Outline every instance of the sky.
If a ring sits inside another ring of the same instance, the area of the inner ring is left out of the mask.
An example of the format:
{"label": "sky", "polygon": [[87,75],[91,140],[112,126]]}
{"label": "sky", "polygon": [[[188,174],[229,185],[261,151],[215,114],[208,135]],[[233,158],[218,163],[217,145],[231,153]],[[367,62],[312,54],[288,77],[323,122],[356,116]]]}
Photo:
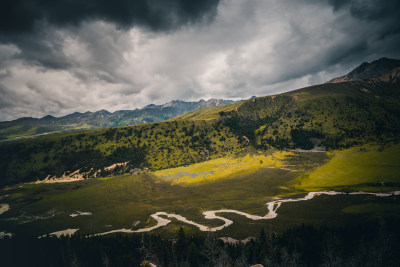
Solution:
{"label": "sky", "polygon": [[324,82],[347,73],[365,61],[369,62],[382,57],[400,58],[400,1],[396,0],[166,0],[57,0],[20,0],[4,2],[0,15],[0,121],[12,120],[22,117],[62,116],[75,112],[95,111],[103,109],[111,111],[141,108],[151,103],[161,104],[174,100],[196,101],[209,98],[244,99],[249,97],[270,95]]}

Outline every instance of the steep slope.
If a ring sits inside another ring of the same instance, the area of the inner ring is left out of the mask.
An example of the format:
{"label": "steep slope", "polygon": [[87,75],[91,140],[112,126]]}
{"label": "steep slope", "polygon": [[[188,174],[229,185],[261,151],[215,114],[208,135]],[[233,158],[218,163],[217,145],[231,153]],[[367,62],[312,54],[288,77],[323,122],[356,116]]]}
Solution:
{"label": "steep slope", "polygon": [[192,120],[211,120],[218,119],[219,117],[220,112],[227,111],[235,110],[236,109],[244,103],[245,103],[243,100],[242,102],[238,102],[233,104],[219,107],[210,107],[201,109],[186,113],[177,117],[172,119],[173,120],[185,120],[189,119]]}
{"label": "steep slope", "polygon": [[383,57],[370,63],[365,62],[355,69],[346,75],[334,79],[328,82],[330,83],[334,83],[352,81],[356,81],[365,80],[381,76],[387,74],[391,72],[395,69],[400,67],[400,59],[391,59]]}
{"label": "steep slope", "polygon": [[383,144],[400,142],[400,84],[397,78],[399,72],[392,72],[379,77],[361,81],[330,83],[308,87],[274,96],[260,97],[222,107],[208,108],[180,116],[176,119],[158,123],[151,123],[134,126],[103,129],[39,138],[27,141],[0,145],[0,184],[8,184],[45,178],[49,175],[58,177],[78,171],[85,177],[107,176],[113,173],[133,172],[135,168],[156,170],[185,165],[238,153],[248,148],[261,150],[273,148],[284,149],[310,149],[317,145],[330,149],[345,148],[370,142]]}
{"label": "steep slope", "polygon": [[[253,99],[226,107],[225,111],[205,109],[213,114],[218,111],[218,117],[214,119],[200,119],[195,116],[183,119],[125,127],[103,129],[38,138],[28,141],[0,145],[0,167],[1,183],[6,184],[43,179],[49,175],[58,177],[78,170],[87,177],[106,176],[112,173],[128,172],[136,168],[148,168],[154,170],[185,165],[240,152],[247,147],[254,147],[258,149],[268,149],[272,147],[283,149],[303,148],[308,150],[316,145],[323,145],[329,149],[349,147],[368,142],[398,142],[400,134],[400,83],[367,82],[326,84],[304,88],[284,94]],[[109,168],[114,163],[129,163]]]}
{"label": "steep slope", "polygon": [[400,87],[397,81],[389,78],[386,83],[381,80],[373,79],[364,81],[323,84],[305,88],[274,96],[263,97],[250,100],[235,106],[226,106],[224,112],[217,109],[200,110],[177,117],[195,120],[200,120],[209,117],[214,118],[217,112],[221,123],[230,128],[232,132],[236,134],[241,141],[246,140],[259,148],[275,147],[280,148],[292,148],[299,147],[305,149],[310,149],[317,145],[322,145],[330,148],[345,147],[364,142],[368,139],[384,139],[396,136],[400,133]]}
{"label": "steep slope", "polygon": [[289,147],[299,147],[309,149],[317,145],[323,145],[329,148],[346,147],[374,139],[384,140],[400,135],[400,87],[398,82],[394,84],[370,82],[348,82],[337,84],[326,84],[297,90],[277,97],[292,97],[295,101],[280,117],[270,123],[266,123],[255,129],[256,143],[262,146]]}
{"label": "steep slope", "polygon": [[161,105],[157,105],[151,104],[141,109],[129,110],[121,110],[111,113],[105,110],[101,110],[96,112],[89,112],[81,113],[77,112],[61,117],[46,116],[40,119],[32,118],[23,118],[12,121],[4,122],[0,122],[0,141],[6,141],[51,134],[72,131],[101,128],[133,125],[142,123],[157,122],[167,120],[191,111],[207,107],[218,107],[227,105],[235,102],[231,100],[213,99],[206,100],[202,100],[195,102],[187,102],[178,100],[174,100],[168,103]]}
{"label": "steep slope", "polygon": [[103,177],[114,173],[141,172],[149,168],[153,170],[162,169],[174,166],[181,166],[219,157],[239,151],[242,145],[237,142],[235,135],[230,132],[228,128],[219,124],[200,121],[174,121],[168,122],[143,124],[135,126],[113,128],[94,130],[77,133],[71,133],[44,137],[12,143],[7,143],[0,145],[0,185],[33,181],[55,176],[92,177]]}

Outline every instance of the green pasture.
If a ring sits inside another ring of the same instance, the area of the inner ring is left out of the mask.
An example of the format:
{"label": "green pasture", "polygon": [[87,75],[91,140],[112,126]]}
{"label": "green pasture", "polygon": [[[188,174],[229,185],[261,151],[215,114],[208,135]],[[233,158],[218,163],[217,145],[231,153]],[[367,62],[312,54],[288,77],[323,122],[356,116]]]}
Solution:
{"label": "green pasture", "polygon": [[[343,181],[347,181],[348,189],[358,190],[360,184],[365,185],[372,181],[387,182],[386,186],[372,184],[369,191],[390,191],[397,188],[395,171],[391,169],[383,172],[384,166],[395,166],[399,145],[389,146],[383,149],[379,146],[371,145],[352,149],[337,151],[330,153],[283,153],[278,164],[260,165],[251,171],[239,170],[235,173],[222,179],[204,179],[196,183],[180,182],[163,178],[159,173],[130,176],[126,175],[95,179],[91,179],[70,183],[46,184],[25,184],[2,188],[0,192],[0,203],[8,203],[11,209],[0,216],[0,231],[5,230],[9,232],[40,235],[69,228],[79,228],[81,234],[91,234],[123,228],[135,229],[154,225],[155,221],[148,216],[158,211],[180,214],[186,218],[205,225],[216,226],[222,223],[218,220],[205,220],[201,213],[208,210],[233,209],[257,215],[264,215],[268,212],[265,203],[277,197],[283,198],[304,196],[310,189],[343,189]],[[344,225],[358,223],[370,218],[381,218],[387,216],[397,216],[399,209],[399,196],[383,198],[361,195],[340,195],[338,196],[319,196],[312,200],[293,203],[284,203],[278,210],[278,217],[272,220],[253,221],[235,214],[224,214],[223,216],[234,220],[234,224],[218,232],[218,236],[229,236],[241,238],[257,234],[261,228],[279,231],[301,224],[322,224]],[[363,170],[373,161],[381,170],[352,180],[340,179],[340,172],[334,172],[334,166],[345,162],[353,169]],[[182,171],[195,173],[199,170],[205,172],[220,168],[217,164],[226,164],[230,159],[226,158],[169,170],[164,173],[178,174]],[[174,220],[168,225],[153,232],[172,237],[180,226],[184,226],[185,232],[194,234],[199,232],[197,228]],[[69,215],[78,211],[93,213],[89,216],[79,216],[74,218]],[[246,156],[251,163],[261,155]],[[281,155],[273,152],[275,160]],[[324,174],[323,178],[318,179],[318,173]]]}
{"label": "green pasture", "polygon": [[399,188],[400,179],[400,144],[384,146],[376,145],[370,145],[359,146],[347,149],[333,151],[327,155],[331,157],[326,163],[301,177],[297,181],[296,188],[310,191],[329,188],[346,188],[352,186],[370,187],[367,189],[371,190],[371,186],[386,188],[386,186]]}
{"label": "green pasture", "polygon": [[[151,226],[155,223],[148,219],[151,214],[159,211],[180,214],[197,222],[213,225],[219,225],[220,221],[205,220],[202,214],[203,211],[226,208],[244,211],[254,214],[264,215],[267,211],[264,203],[270,201],[273,196],[285,194],[287,190],[280,187],[296,177],[293,172],[277,169],[261,168],[252,174],[236,175],[234,179],[222,179],[212,182],[197,184],[193,186],[172,184],[153,175],[122,176],[93,180],[87,180],[74,183],[58,184],[31,184],[2,191],[3,198],[0,200],[10,204],[10,210],[1,217],[1,224],[10,225],[14,224],[13,229],[17,231],[23,228],[29,228],[34,232],[42,234],[58,230],[63,227],[75,227],[80,228],[82,233],[95,233],[124,227],[131,228],[133,223],[140,221],[137,227]],[[45,220],[36,220],[32,222],[22,223],[30,216],[47,217],[52,210],[60,214]],[[67,215],[77,211],[90,211],[94,215],[72,218]],[[6,218],[14,218],[11,222]]]}

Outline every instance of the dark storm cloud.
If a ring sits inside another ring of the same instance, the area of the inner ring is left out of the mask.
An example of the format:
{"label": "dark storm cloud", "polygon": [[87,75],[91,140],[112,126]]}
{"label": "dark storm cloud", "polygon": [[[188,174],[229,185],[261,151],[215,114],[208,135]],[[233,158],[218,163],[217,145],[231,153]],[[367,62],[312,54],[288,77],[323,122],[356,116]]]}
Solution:
{"label": "dark storm cloud", "polygon": [[39,26],[38,23],[45,22],[56,26],[77,25],[84,21],[101,19],[114,23],[124,28],[129,27],[135,24],[147,27],[153,30],[166,30],[174,28],[184,24],[189,24],[201,19],[215,15],[215,10],[220,0],[171,0],[167,1],[163,0],[116,0],[112,1],[106,0],[59,0],[55,1],[51,0],[14,0],[2,2],[2,11],[0,17],[0,34],[7,37],[14,34],[29,33],[33,31]]}
{"label": "dark storm cloud", "polygon": [[388,18],[394,18],[400,20],[398,14],[400,6],[400,2],[397,0],[329,0],[329,4],[333,6],[334,10],[337,11],[343,8],[347,8],[350,9],[352,15],[358,18],[369,20],[378,20]]}
{"label": "dark storm cloud", "polygon": [[365,24],[365,27],[369,27],[371,29],[364,29],[360,28],[361,31],[365,31],[365,35],[363,36],[363,40],[358,40],[360,47],[358,50],[350,49],[348,51],[349,56],[356,54],[363,55],[373,54],[375,52],[380,52],[389,56],[399,56],[398,51],[398,47],[400,47],[400,17],[399,13],[400,7],[400,1],[396,0],[329,0],[330,4],[334,7],[334,10],[339,12],[348,10],[351,16],[357,20],[359,25]]}
{"label": "dark storm cloud", "polygon": [[130,1],[126,0],[111,1],[45,0],[9,1],[0,18],[0,120],[9,119],[25,116],[65,115],[76,111],[82,112],[104,109],[113,110],[139,108],[151,103],[160,104],[176,99],[195,100],[211,98],[241,98],[273,94],[323,82],[345,74],[363,62],[385,57],[400,58],[400,19],[397,13],[400,8],[400,1],[386,0],[250,0],[199,1],[167,0]]}
{"label": "dark storm cloud", "polygon": [[396,0],[334,0],[330,0],[329,3],[333,6],[335,11],[343,9],[349,9],[352,16],[361,20],[367,21],[371,21],[385,24],[391,27],[381,32],[382,38],[387,34],[392,34],[400,32],[400,17],[399,13],[400,7],[400,1]]}
{"label": "dark storm cloud", "polygon": [[[301,2],[314,6],[330,6],[337,19],[333,21],[325,31],[335,31],[331,37],[326,39],[333,43],[338,36],[347,34],[347,38],[339,42],[332,47],[325,49],[324,54],[318,57],[318,64],[314,64],[315,67],[308,67],[300,69],[291,76],[289,72],[283,77],[287,79],[299,77],[306,74],[311,74],[316,72],[318,68],[323,68],[327,70],[338,64],[345,70],[355,67],[363,61],[370,61],[382,56],[391,57],[400,57],[400,52],[398,48],[400,45],[400,18],[399,14],[400,6],[400,1],[396,0],[329,0],[325,1],[315,0],[304,0]],[[311,37],[315,32],[308,27],[303,28],[294,24],[292,28],[294,35],[299,34],[304,37]],[[296,45],[301,49],[302,45],[299,41]],[[317,24],[324,20],[316,21]],[[304,31],[300,32],[299,28]]]}
{"label": "dark storm cloud", "polygon": [[[335,11],[339,11],[344,9],[348,9],[351,15],[361,21],[367,22],[374,23],[381,26],[379,30],[375,32],[374,37],[378,39],[382,39],[389,38],[392,36],[400,34],[400,17],[399,13],[400,7],[400,1],[396,0],[330,0],[329,3],[333,6]],[[397,45],[400,44],[400,37],[397,35],[396,41]]]}
{"label": "dark storm cloud", "polygon": [[51,28],[68,28],[73,31],[77,30],[82,22],[87,22],[99,20],[112,23],[123,29],[129,29],[132,25],[137,25],[153,31],[167,31],[176,29],[183,25],[189,25],[199,21],[210,21],[215,15],[219,0],[140,0],[118,0],[114,1],[104,0],[63,0],[59,1],[45,0],[16,0],[4,2],[0,16],[0,43],[11,43],[17,45],[22,52],[17,56],[30,64],[39,64],[46,68],[61,69],[71,67],[60,46],[63,37],[54,35],[54,30],[47,30]]}
{"label": "dark storm cloud", "polygon": [[62,50],[62,39],[53,32],[47,33],[43,28],[43,30],[34,34],[32,33],[27,34],[23,35],[17,35],[12,38],[12,43],[18,46],[20,53],[14,58],[24,60],[28,64],[40,65],[46,68],[55,69],[65,69],[71,67],[70,63],[63,53]]}

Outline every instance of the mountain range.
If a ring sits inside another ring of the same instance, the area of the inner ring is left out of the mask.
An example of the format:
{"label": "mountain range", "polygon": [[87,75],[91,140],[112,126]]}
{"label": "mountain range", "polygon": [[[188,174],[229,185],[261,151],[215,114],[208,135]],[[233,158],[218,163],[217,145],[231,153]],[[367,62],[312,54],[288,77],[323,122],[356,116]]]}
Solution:
{"label": "mountain range", "polygon": [[17,140],[23,138],[27,138],[71,131],[83,130],[110,127],[136,125],[134,124],[157,122],[164,121],[188,112],[199,109],[209,107],[218,107],[233,103],[232,100],[215,99],[203,100],[195,102],[189,102],[178,100],[174,100],[165,104],[161,105],[150,104],[140,109],[130,110],[119,110],[112,113],[106,110],[102,110],[94,112],[87,112],[83,113],[77,112],[61,117],[56,117],[49,115],[42,118],[38,118],[26,117],[11,121],[0,122],[0,141],[6,141]]}
{"label": "mountain range", "polygon": [[[7,144],[0,146],[0,168],[3,184],[40,179],[50,176],[58,176],[80,170],[88,177],[109,175],[108,166],[129,162],[115,171],[129,171],[135,168],[146,168],[156,170],[176,167],[234,154],[247,149],[311,149],[316,146],[324,147],[328,149],[346,148],[370,142],[386,142],[400,139],[400,87],[397,64],[400,60],[392,60],[384,58],[368,64],[363,64],[344,77],[351,77],[352,81],[332,82],[308,87],[273,96],[259,97],[226,105],[233,101],[214,100],[195,102],[174,101],[162,106],[150,105],[141,110],[109,112],[103,111],[92,113],[75,113],[58,119],[48,116],[37,121],[46,121],[46,125],[57,125],[57,120],[63,121],[63,125],[75,125],[91,127],[104,127],[149,121],[162,120],[169,120],[157,123],[147,123],[126,127],[105,128],[40,138]],[[210,105],[217,106],[191,111],[173,119],[169,118],[189,110]],[[28,121],[33,119],[21,119],[17,121]]]}
{"label": "mountain range", "polygon": [[[112,113],[105,110],[81,113],[77,112],[61,117],[56,117],[49,115],[42,118],[36,118],[26,117],[11,121],[0,122],[0,142],[18,140],[20,139],[67,132],[121,126],[126,126],[139,124],[165,121],[183,114],[209,107],[221,107],[235,102],[231,100],[215,99],[209,99],[196,102],[188,102],[180,100],[174,100],[165,104],[161,105],[150,104],[140,109],[130,110],[119,110]],[[397,83],[400,79],[400,59],[391,59],[383,57],[370,63],[365,62],[347,74],[329,81],[326,83],[333,83],[352,82],[369,80],[376,83]]]}
{"label": "mountain range", "polygon": [[[110,127],[51,135],[0,143],[0,245],[9,251],[38,251],[31,257],[46,261],[49,247],[61,252],[56,258],[61,259],[74,248],[86,249],[69,259],[95,254],[93,263],[87,266],[100,266],[105,247],[126,249],[122,256],[109,257],[115,266],[139,266],[130,260],[117,265],[115,259],[132,255],[132,251],[141,251],[144,238],[153,244],[175,244],[181,248],[189,248],[182,258],[193,259],[195,255],[207,255],[218,244],[234,253],[232,259],[243,253],[236,250],[245,239],[251,256],[272,251],[267,261],[255,260],[270,267],[271,259],[287,257],[288,253],[275,254],[278,234],[293,247],[306,248],[300,263],[310,266],[321,266],[312,260],[307,265],[303,259],[319,250],[327,244],[334,244],[330,254],[320,251],[319,258],[336,260],[322,265],[344,266],[349,262],[361,267],[372,261],[372,266],[395,266],[398,261],[400,209],[400,84],[397,60],[382,59],[361,66],[339,80],[298,89],[280,94],[258,97],[221,106],[221,101],[214,100],[191,103],[176,101],[160,106],[153,105],[131,112],[163,115],[163,111],[175,109],[183,111],[186,107],[214,105],[188,112],[161,122],[145,123],[121,127]],[[85,123],[102,127],[111,124],[124,124],[127,111],[114,112],[101,111],[93,113],[75,113],[61,118],[47,116],[39,120],[55,124],[61,119],[64,124]],[[147,251],[164,251],[164,255],[154,254],[167,259],[162,266],[180,266],[171,260],[176,250],[156,249],[149,245]],[[293,227],[298,227],[300,235],[313,243],[311,248],[293,234]],[[348,238],[336,238],[328,227],[337,230]],[[228,266],[251,266],[236,261]],[[71,238],[63,237],[58,241],[52,236],[75,235]],[[150,121],[148,116],[142,116],[137,122]],[[377,222],[370,228],[364,228],[367,222]],[[15,257],[10,257],[11,266],[15,266]],[[60,242],[64,242],[66,248],[60,251]],[[352,255],[337,261],[339,255]],[[355,237],[360,239],[359,245],[354,245]],[[181,266],[203,266],[195,263]],[[210,261],[205,266],[218,266]],[[268,241],[264,229],[270,233]],[[164,238],[156,242],[154,236]],[[365,263],[358,262],[361,257]]]}

